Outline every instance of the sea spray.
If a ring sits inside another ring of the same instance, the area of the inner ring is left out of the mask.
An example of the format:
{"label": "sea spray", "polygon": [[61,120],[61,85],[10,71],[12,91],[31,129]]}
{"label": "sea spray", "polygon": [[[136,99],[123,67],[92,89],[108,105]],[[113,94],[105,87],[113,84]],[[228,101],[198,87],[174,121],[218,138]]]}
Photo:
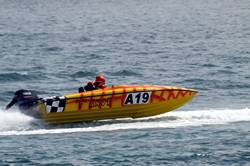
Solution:
{"label": "sea spray", "polygon": [[26,130],[30,128],[31,126],[31,122],[35,119],[33,118],[28,116],[21,113],[21,112],[15,110],[11,110],[3,111],[5,110],[0,110],[0,131],[13,130]]}
{"label": "sea spray", "polygon": [[18,122],[13,120],[5,121],[12,130],[8,131],[1,131],[0,135],[29,135],[52,134],[68,133],[85,132],[110,131],[119,130],[138,129],[161,128],[173,128],[191,126],[211,125],[218,124],[224,124],[232,122],[243,121],[250,121],[250,109],[246,108],[247,109],[239,109],[231,110],[233,109],[217,110],[206,110],[184,111],[175,111],[154,117],[137,119],[128,119],[108,120],[102,121],[92,122],[88,124],[84,123],[85,124],[68,125],[71,127],[67,127],[67,125],[61,125],[53,126],[44,128],[44,126],[40,126],[40,128],[36,129],[29,129],[25,130],[22,126],[21,130],[17,129],[14,125],[18,125],[20,122],[23,126],[27,126],[31,125],[32,118],[26,116],[19,113],[11,113],[19,118]]}

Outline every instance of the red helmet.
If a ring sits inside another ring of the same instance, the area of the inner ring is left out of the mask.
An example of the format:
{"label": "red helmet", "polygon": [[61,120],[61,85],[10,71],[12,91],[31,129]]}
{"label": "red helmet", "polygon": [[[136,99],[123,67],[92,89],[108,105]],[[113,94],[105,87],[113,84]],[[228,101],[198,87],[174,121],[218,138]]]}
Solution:
{"label": "red helmet", "polygon": [[103,84],[104,86],[105,82],[105,77],[103,75],[100,75],[96,76],[96,81],[94,82],[99,82]]}

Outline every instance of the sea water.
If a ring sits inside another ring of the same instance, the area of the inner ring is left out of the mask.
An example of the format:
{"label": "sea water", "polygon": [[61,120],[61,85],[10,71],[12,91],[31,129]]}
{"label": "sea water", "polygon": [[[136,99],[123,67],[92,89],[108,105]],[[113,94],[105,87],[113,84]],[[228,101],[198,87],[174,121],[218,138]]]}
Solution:
{"label": "sea water", "polygon": [[[250,1],[246,0],[237,1],[233,0],[159,0],[155,1],[129,0],[125,1],[117,0],[85,0],[81,1],[73,0],[34,0],[14,1],[0,0],[0,133],[0,165],[250,165],[250,66]],[[135,84],[169,85],[196,89],[200,92],[193,100],[177,110],[158,116],[139,119],[121,119],[72,124],[49,125],[40,120],[22,114],[14,107],[8,111],[3,110],[12,97],[14,92],[19,89],[33,89],[42,97],[67,94],[77,92],[79,87],[93,80],[98,73],[104,73],[108,85]]]}

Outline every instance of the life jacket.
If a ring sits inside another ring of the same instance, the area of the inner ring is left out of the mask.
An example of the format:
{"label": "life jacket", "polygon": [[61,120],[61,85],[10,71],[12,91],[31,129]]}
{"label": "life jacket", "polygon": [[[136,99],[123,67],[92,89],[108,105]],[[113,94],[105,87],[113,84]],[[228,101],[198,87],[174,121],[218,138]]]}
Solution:
{"label": "life jacket", "polygon": [[102,84],[99,83],[101,82],[88,82],[86,86],[82,87],[79,88],[78,91],[80,93],[87,91],[90,91],[100,89],[106,88],[106,86]]}
{"label": "life jacket", "polygon": [[94,85],[96,89],[103,89],[107,87],[103,84],[99,82],[94,82]]}

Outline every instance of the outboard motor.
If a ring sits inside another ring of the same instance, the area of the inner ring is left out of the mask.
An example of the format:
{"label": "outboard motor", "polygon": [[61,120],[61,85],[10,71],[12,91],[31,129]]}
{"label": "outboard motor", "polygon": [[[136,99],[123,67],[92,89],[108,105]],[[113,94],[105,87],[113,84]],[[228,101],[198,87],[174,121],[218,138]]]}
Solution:
{"label": "outboard motor", "polygon": [[38,106],[39,99],[36,93],[33,91],[22,89],[17,91],[16,91],[14,96],[11,102],[6,106],[6,110],[13,106],[14,105],[15,105],[24,113],[33,116],[36,114],[38,114],[37,106]]}

